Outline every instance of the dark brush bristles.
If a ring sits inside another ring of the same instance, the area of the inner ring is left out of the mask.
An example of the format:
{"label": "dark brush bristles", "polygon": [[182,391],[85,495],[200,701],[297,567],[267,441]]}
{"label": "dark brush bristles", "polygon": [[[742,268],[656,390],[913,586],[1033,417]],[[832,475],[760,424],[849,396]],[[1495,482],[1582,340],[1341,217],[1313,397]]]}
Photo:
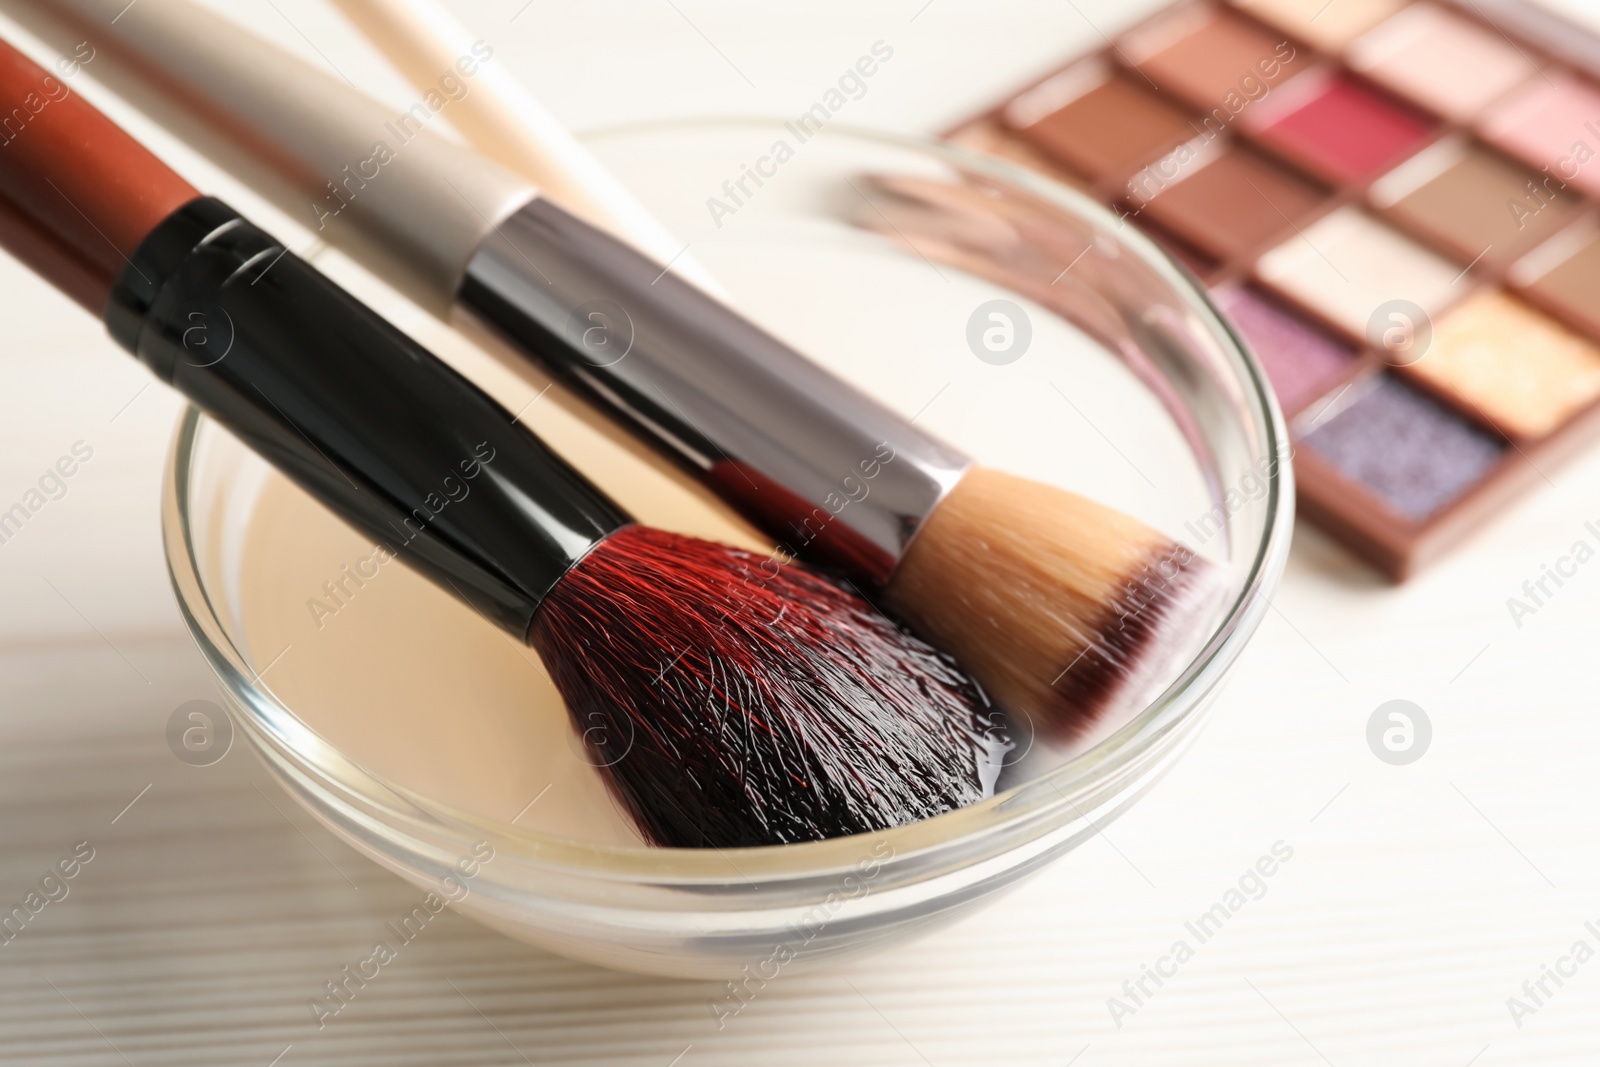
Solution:
{"label": "dark brush bristles", "polygon": [[[1219,592],[1215,571],[1183,545],[1170,542],[1152,546],[1139,563],[1121,577],[1121,586],[1082,635],[1088,651],[1068,670],[1061,672],[1053,687],[1064,703],[1086,709],[1104,709],[1123,701],[1148,697],[1155,685],[1167,683],[1187,645],[1170,637],[1174,629],[1181,635],[1192,632],[1197,616],[1211,609]],[[1076,724],[1080,737],[1105,734],[1087,723]]]}
{"label": "dark brush bristles", "polygon": [[1080,750],[1113,732],[1167,684],[1197,644],[1227,587],[1223,569],[1136,519],[1072,493],[1001,472],[974,467],[928,518],[892,577],[886,599],[893,610],[973,672],[1003,707],[1032,715],[1041,736]]}
{"label": "dark brush bristles", "polygon": [[903,630],[865,600],[812,572],[727,546],[634,524],[613,534],[582,559],[543,602],[529,639],[542,657],[609,786],[651,843],[675,847],[739,847],[806,841],[897,826],[972,803],[988,796],[1005,744],[982,691],[948,658]]}

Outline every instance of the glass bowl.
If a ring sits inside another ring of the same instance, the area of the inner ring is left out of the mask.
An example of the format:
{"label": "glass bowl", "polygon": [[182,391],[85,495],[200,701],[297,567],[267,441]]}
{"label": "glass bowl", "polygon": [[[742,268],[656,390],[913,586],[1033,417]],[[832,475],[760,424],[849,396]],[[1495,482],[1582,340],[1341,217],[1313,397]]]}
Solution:
{"label": "glass bowl", "polygon": [[[1078,192],[1013,167],[946,147],[830,125],[815,131],[768,119],[668,123],[608,131],[588,141],[757,321],[989,464],[1082,491],[1146,519],[1222,565],[1230,580],[1227,600],[1173,668],[1171,685],[1104,741],[1070,756],[1038,749],[1009,769],[992,800],[901,828],[818,843],[737,850],[677,850],[590,839],[482,811],[383,769],[306,718],[318,677],[292,677],[252,629],[252,615],[295,595],[252,546],[266,539],[264,503],[278,475],[205,415],[189,409],[177,430],[164,492],[163,521],[169,568],[185,619],[225,690],[236,725],[285,789],[333,833],[374,861],[507,935],[601,966],[672,976],[757,979],[870,951],[958,916],[1076,847],[1139,798],[1186,749],[1264,613],[1288,552],[1293,495],[1284,424],[1261,371],[1191,278],[1150,242]],[[372,652],[340,661],[342,700],[359,701],[362,681],[416,666],[385,652],[383,615],[366,618]],[[443,648],[426,667],[445,678],[460,667]]]}

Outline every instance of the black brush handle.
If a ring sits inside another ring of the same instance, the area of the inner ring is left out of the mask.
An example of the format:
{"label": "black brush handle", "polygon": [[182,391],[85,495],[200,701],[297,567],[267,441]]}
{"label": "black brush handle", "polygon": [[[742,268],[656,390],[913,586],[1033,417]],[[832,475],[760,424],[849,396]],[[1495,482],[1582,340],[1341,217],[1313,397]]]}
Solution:
{"label": "black brush handle", "polygon": [[150,368],[340,516],[522,640],[542,599],[586,552],[631,518],[487,395],[219,200],[201,197],[173,213],[145,238],[113,289],[104,317],[111,334]]}

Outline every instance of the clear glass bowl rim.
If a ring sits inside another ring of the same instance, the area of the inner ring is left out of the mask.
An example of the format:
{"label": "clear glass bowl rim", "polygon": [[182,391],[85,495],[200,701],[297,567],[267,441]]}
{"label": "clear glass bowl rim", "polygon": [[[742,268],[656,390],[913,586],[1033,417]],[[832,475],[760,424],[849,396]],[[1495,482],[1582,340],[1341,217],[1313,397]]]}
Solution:
{"label": "clear glass bowl rim", "polygon": [[[359,767],[321,739],[260,684],[220,619],[202,580],[190,533],[189,483],[203,414],[190,405],[179,419],[167,465],[162,498],[163,536],[169,571],[179,606],[194,639],[245,719],[240,725],[257,746],[274,751],[297,775],[309,778],[343,809],[383,823],[388,834],[403,834],[424,851],[445,837],[459,842],[463,854],[479,839],[538,866],[601,879],[708,887],[726,884],[731,861],[745,877],[770,882],[805,880],[850,868],[866,851],[886,842],[897,867],[914,857],[935,868],[941,859],[972,854],[976,839],[998,836],[1014,849],[1083,816],[1074,798],[1090,795],[1125,775],[1137,777],[1136,766],[1190,715],[1199,713],[1240,654],[1268,609],[1267,593],[1284,569],[1293,522],[1293,479],[1288,462],[1274,462],[1267,476],[1265,532],[1255,548],[1242,589],[1208,642],[1169,689],[1109,739],[1055,769],[976,805],[895,829],[810,843],[737,849],[672,849],[585,844],[498,822],[430,800]],[[1162,275],[1221,341],[1248,392],[1246,399],[1267,456],[1286,456],[1287,429],[1262,369],[1192,275],[1147,238],[1079,191],[1009,163],[917,137],[830,123],[818,136],[856,139],[883,148],[896,148],[1014,186],[1092,221]],[[783,120],[767,116],[733,116],[630,123],[585,132],[584,141],[667,131],[755,125],[775,129]]]}

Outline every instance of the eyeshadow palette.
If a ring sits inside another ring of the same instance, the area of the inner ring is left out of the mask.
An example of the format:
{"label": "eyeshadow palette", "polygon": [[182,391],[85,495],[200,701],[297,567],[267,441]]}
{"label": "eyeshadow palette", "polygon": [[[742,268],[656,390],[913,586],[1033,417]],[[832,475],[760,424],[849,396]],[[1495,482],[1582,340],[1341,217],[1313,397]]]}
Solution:
{"label": "eyeshadow palette", "polygon": [[1258,356],[1291,424],[1301,513],[1397,581],[1488,520],[1514,495],[1542,480],[1541,468],[1600,430],[1600,40],[1540,7],[1503,0],[1183,0],[950,132],[951,141],[1035,167],[1088,192],[1163,245],[1199,278]]}

